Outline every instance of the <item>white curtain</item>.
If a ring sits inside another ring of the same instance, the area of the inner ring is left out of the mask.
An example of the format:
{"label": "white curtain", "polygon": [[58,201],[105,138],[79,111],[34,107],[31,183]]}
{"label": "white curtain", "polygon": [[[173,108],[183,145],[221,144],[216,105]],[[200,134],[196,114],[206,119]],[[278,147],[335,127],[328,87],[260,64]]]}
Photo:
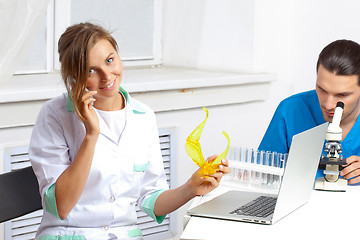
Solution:
{"label": "white curtain", "polygon": [[37,34],[46,15],[46,11],[50,0],[0,0],[0,35],[1,33],[0,42],[0,86],[12,76],[24,59],[37,35]]}

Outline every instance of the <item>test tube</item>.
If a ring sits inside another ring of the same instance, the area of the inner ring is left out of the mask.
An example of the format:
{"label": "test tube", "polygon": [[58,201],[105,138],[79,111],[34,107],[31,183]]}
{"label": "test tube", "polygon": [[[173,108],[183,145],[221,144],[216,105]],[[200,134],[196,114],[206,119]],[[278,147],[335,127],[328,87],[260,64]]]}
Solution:
{"label": "test tube", "polygon": [[[280,185],[280,176],[278,175],[274,175],[273,178],[274,182],[273,180],[273,188],[278,189]],[[280,165],[281,159],[283,155],[283,154],[278,153],[275,159],[274,166],[275,167],[280,168]]]}
{"label": "test tube", "polygon": [[[249,171],[250,175],[250,185],[254,185],[255,183],[256,175],[255,171],[251,170]],[[250,163],[253,164],[254,164],[255,159],[256,157],[254,151],[254,149],[250,149]]]}
{"label": "test tube", "polygon": [[[261,165],[263,160],[262,159],[261,150],[260,152],[257,148],[255,151],[255,156],[256,158],[254,159],[254,163],[258,165]],[[262,186],[262,172],[258,171],[257,170],[256,175],[255,184],[260,186],[261,184]]]}
{"label": "test tube", "polygon": [[[234,146],[230,146],[229,152],[228,156],[229,160],[234,161],[236,161],[236,147]],[[235,167],[231,168],[231,177],[229,177],[233,180],[237,178],[236,177],[237,168],[233,168]]]}
{"label": "test tube", "polygon": [[[276,152],[272,152],[272,156],[270,166],[275,167],[276,167],[276,160],[278,156],[278,153]],[[271,175],[270,178],[270,184],[273,188],[274,187],[276,179],[274,174],[269,174]]]}
{"label": "test tube", "polygon": [[[237,168],[236,167],[236,172],[235,170],[234,174],[236,181],[241,181],[241,169]],[[237,147],[235,150],[235,153],[234,151],[236,161],[240,162],[238,161],[240,161],[241,147]]]}
{"label": "test tube", "polygon": [[[282,156],[280,160],[280,168],[283,169],[285,168],[287,159],[288,157],[288,153],[284,153],[286,154],[282,154]],[[280,183],[282,180],[282,175],[279,180]]]}
{"label": "test tube", "polygon": [[[264,166],[268,166],[269,159],[270,155],[269,157],[269,151],[263,151],[263,164]],[[263,176],[263,187],[267,187],[267,182],[268,174],[264,173]]]}
{"label": "test tube", "polygon": [[[251,163],[251,152],[249,148],[245,148],[243,154],[244,159],[244,163],[247,164]],[[243,174],[242,178],[244,182],[245,183],[249,183],[249,176],[250,178],[249,170],[248,170],[245,168],[243,172]]]}
{"label": "test tube", "polygon": [[[266,157],[266,152],[264,151],[260,151],[261,159],[261,160],[260,164],[264,166],[266,166],[268,161]],[[263,171],[262,176],[262,180],[261,184],[262,186],[266,186],[267,184],[267,173],[264,173]]]}
{"label": "test tube", "polygon": [[[238,169],[237,175],[237,179],[243,183],[243,179],[244,181],[243,177],[244,169]],[[238,154],[239,161],[242,162],[244,161],[243,150],[243,148],[241,147],[239,147],[238,151],[237,155]]]}

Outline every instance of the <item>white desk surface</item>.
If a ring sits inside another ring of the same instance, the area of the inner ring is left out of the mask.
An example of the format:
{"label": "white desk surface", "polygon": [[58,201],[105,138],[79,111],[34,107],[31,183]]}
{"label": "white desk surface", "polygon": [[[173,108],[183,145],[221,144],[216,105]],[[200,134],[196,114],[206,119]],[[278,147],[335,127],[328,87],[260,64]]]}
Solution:
{"label": "white desk surface", "polygon": [[[191,217],[184,230],[181,236],[180,240],[213,240],[243,239],[260,240],[307,239],[325,239],[329,240],[336,239],[360,239],[360,186],[348,186],[347,192],[330,192],[313,190],[309,202],[289,215],[272,225],[263,225],[259,224],[198,217]],[[195,201],[191,207],[202,202],[210,199],[230,189],[223,187],[218,187],[222,189],[217,189],[202,199]]]}

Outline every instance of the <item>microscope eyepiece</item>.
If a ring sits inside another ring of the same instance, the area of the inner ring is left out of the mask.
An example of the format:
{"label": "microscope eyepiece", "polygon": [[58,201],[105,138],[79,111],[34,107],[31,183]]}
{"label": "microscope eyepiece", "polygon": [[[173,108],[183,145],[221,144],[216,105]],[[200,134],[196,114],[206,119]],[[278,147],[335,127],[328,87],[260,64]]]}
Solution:
{"label": "microscope eyepiece", "polygon": [[337,107],[342,107],[340,108],[344,109],[344,103],[342,102],[337,102],[336,108]]}

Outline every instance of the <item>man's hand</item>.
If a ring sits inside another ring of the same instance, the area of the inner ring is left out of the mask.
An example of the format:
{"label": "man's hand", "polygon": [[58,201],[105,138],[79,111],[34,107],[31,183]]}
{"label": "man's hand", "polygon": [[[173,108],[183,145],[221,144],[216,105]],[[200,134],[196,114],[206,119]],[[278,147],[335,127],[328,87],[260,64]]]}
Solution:
{"label": "man's hand", "polygon": [[347,164],[344,169],[340,172],[340,175],[343,176],[344,179],[348,180],[348,183],[351,184],[359,183],[360,181],[360,157],[354,155],[346,159]]}

